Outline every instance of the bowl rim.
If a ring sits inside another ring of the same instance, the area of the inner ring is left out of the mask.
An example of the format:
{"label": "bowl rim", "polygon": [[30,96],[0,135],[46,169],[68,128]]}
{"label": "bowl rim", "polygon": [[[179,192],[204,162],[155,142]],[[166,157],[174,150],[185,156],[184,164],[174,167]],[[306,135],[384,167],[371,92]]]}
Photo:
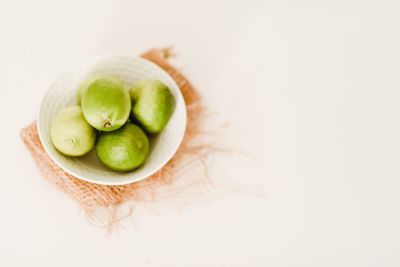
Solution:
{"label": "bowl rim", "polygon": [[[185,136],[187,127],[187,110],[185,101],[181,89],[171,76],[171,75],[158,65],[147,59],[137,56],[114,54],[105,54],[96,56],[75,65],[57,76],[50,84],[46,92],[42,98],[36,122],[39,139],[46,153],[54,163],[67,173],[81,180],[91,183],[101,185],[125,185],[134,183],[146,179],[164,167],[174,156],[181,145]],[[144,174],[140,177],[135,179],[123,181],[118,180],[100,181],[85,177],[73,171],[61,164],[53,154],[44,139],[41,125],[41,117],[44,101],[51,92],[50,89],[57,80],[70,72],[75,68],[83,67],[94,63],[101,60],[111,59],[112,58],[123,58],[145,62],[165,75],[166,79],[178,89],[177,92],[176,102],[182,104],[184,116],[181,118],[185,121],[182,122],[184,130],[180,134],[175,145],[168,156],[163,159],[159,165],[159,167],[151,170]]]}

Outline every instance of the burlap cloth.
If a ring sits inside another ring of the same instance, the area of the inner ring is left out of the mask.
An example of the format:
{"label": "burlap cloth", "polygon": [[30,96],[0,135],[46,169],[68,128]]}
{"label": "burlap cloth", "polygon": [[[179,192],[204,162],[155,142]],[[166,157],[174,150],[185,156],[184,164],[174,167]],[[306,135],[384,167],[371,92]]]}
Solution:
{"label": "burlap cloth", "polygon": [[[207,137],[207,133],[201,130],[201,121],[204,116],[204,111],[199,94],[185,76],[167,61],[171,54],[171,49],[152,49],[140,55],[158,65],[171,75],[181,90],[187,106],[187,128],[183,142],[174,157],[161,169],[153,175],[141,181],[127,185],[117,186],[111,186],[99,185],[83,181],[65,172],[52,161],[45,151],[39,139],[35,122],[21,130],[21,138],[30,152],[44,178],[79,204],[89,221],[95,225],[103,226],[109,229],[117,223],[122,218],[132,214],[132,208],[141,203],[153,203],[163,201],[189,201],[207,192],[211,184],[207,174],[206,157],[214,148]],[[117,211],[124,205],[129,207],[122,213]]]}

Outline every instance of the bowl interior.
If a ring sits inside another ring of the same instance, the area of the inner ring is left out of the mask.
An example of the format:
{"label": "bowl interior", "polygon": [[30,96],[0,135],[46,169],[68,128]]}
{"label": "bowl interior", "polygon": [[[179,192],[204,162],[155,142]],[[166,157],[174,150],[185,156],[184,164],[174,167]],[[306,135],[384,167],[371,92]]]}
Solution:
{"label": "bowl interior", "polygon": [[[65,171],[83,180],[97,184],[116,185],[126,184],[141,180],[149,176],[154,173],[167,163],[175,153],[183,139],[186,126],[186,108],[183,97],[179,88],[175,82],[166,72],[156,65],[144,59],[135,57],[115,56],[102,56],[94,59],[77,68],[66,72],[53,83],[47,92],[42,102],[38,119],[38,130],[41,141],[46,151],[53,160]],[[162,132],[150,139],[151,143],[150,155],[144,164],[139,168],[130,172],[121,173],[112,171],[103,166],[97,158],[94,149],[86,155],[78,158],[66,157],[56,150],[51,141],[50,136],[50,126],[56,114],[63,108],[69,106],[77,105],[76,98],[76,93],[79,86],[84,80],[92,76],[110,76],[115,77],[124,82],[126,86],[130,87],[137,82],[144,79],[156,79],[166,84],[170,89],[175,99],[175,108],[170,120]]]}

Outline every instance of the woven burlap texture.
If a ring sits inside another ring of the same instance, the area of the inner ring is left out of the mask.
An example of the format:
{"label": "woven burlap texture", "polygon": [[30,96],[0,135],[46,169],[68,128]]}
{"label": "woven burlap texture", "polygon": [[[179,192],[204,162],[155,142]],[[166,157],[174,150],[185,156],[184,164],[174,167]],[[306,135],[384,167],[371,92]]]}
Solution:
{"label": "woven burlap texture", "polygon": [[80,180],[64,171],[52,161],[45,151],[40,141],[35,122],[21,131],[21,137],[36,163],[43,177],[57,188],[65,193],[79,204],[90,221],[101,222],[101,226],[112,226],[121,218],[116,211],[122,204],[129,203],[130,207],[143,203],[159,202],[163,200],[179,199],[185,202],[192,200],[195,195],[200,195],[208,191],[210,184],[205,163],[206,157],[212,149],[210,144],[207,144],[207,133],[203,132],[200,126],[204,111],[199,94],[185,76],[167,61],[171,54],[171,49],[151,49],[140,56],[155,63],[165,70],[175,81],[181,90],[186,103],[188,116],[187,127],[184,139],[178,151],[168,163],[155,174],[141,181],[127,185],[115,186],[98,185]]}

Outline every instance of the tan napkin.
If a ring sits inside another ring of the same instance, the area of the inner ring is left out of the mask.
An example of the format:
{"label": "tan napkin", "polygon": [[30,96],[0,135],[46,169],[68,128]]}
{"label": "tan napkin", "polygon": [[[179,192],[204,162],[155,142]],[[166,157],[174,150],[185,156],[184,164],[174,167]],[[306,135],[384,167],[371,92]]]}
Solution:
{"label": "tan napkin", "polygon": [[[93,184],[80,180],[65,172],[52,161],[45,151],[39,139],[35,122],[21,131],[21,137],[36,163],[44,178],[77,202],[81,206],[90,222],[99,225],[110,228],[123,217],[131,214],[131,208],[141,203],[153,203],[163,200],[190,201],[195,197],[204,194],[211,184],[207,176],[205,161],[206,157],[213,149],[208,141],[207,134],[201,130],[200,122],[204,115],[204,110],[198,93],[185,76],[167,61],[171,54],[171,49],[153,49],[146,52],[141,56],[158,65],[171,75],[178,85],[182,92],[187,106],[188,118],[187,128],[183,142],[176,154],[163,168],[153,175],[146,179],[132,184],[119,186],[109,186]],[[124,214],[119,214],[118,210],[124,204],[130,210]]]}

